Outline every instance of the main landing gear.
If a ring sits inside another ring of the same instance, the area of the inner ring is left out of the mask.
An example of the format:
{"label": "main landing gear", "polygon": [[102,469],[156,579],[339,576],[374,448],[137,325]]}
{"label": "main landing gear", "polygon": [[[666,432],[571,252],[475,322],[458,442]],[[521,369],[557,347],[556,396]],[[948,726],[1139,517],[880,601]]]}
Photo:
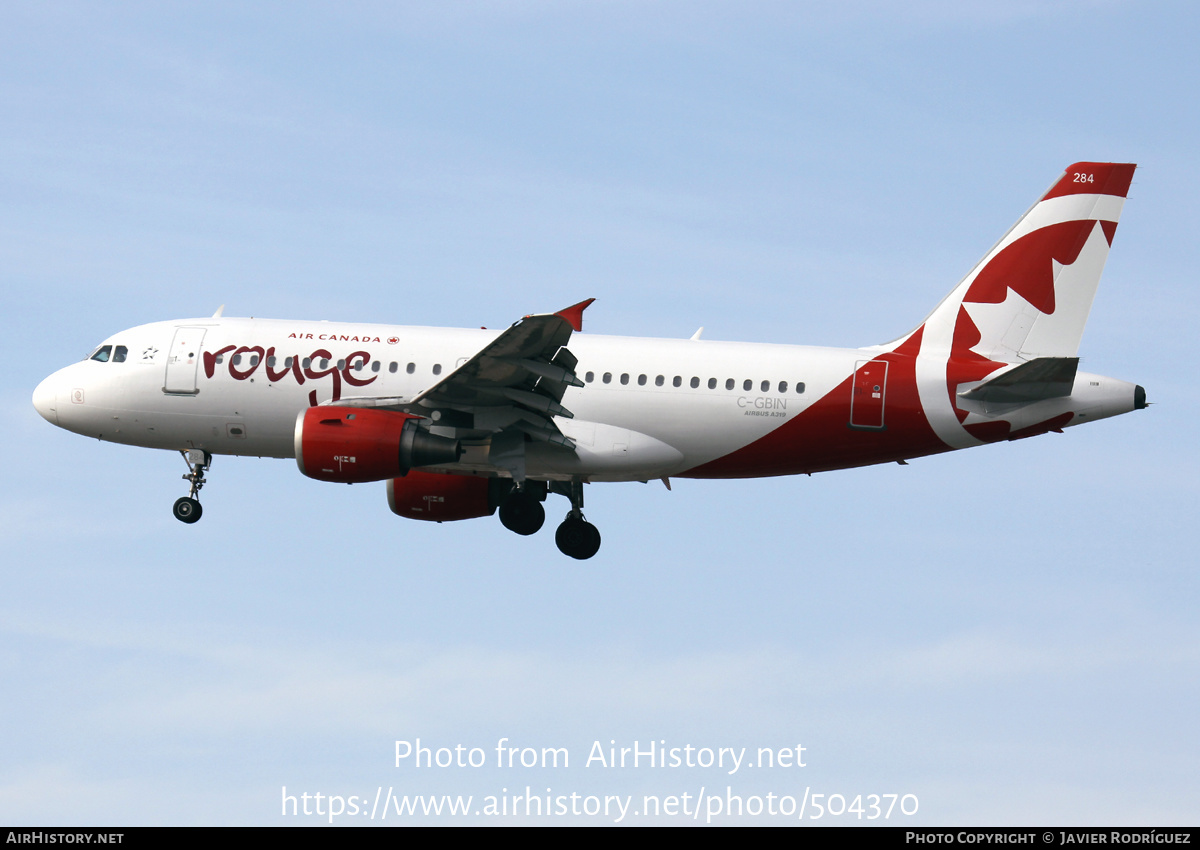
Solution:
{"label": "main landing gear", "polygon": [[535,493],[529,482],[523,487],[512,492],[499,507],[500,520],[505,527],[518,534],[526,536],[534,534],[543,526],[545,519],[545,511],[541,503],[545,496],[545,485],[540,486],[541,493]]}
{"label": "main landing gear", "polygon": [[595,555],[600,547],[601,537],[597,528],[583,518],[583,514],[573,509],[559,526],[555,535],[556,544],[562,553],[578,560],[586,560]]}
{"label": "main landing gear", "polygon": [[551,487],[553,491],[567,497],[571,503],[571,509],[556,531],[555,538],[556,544],[562,553],[578,560],[585,560],[594,556],[600,547],[601,539],[598,529],[584,518],[582,511],[584,498],[582,481],[572,480],[568,482],[552,482]]}
{"label": "main landing gear", "polygon": [[202,516],[202,507],[197,498],[198,493],[205,483],[204,473],[211,466],[212,460],[211,454],[201,449],[194,449],[180,452],[188,466],[190,472],[182,476],[183,480],[191,482],[189,496],[180,498],[173,504],[173,513],[176,519],[189,524],[197,522]]}
{"label": "main landing gear", "polygon": [[500,520],[505,527],[521,535],[532,535],[542,528],[545,520],[545,511],[541,503],[550,491],[567,497],[571,503],[571,510],[556,530],[555,542],[562,553],[578,560],[585,560],[594,556],[600,547],[601,537],[595,526],[587,522],[582,513],[583,499],[583,485],[582,481],[554,482],[528,481],[513,490],[499,506]]}

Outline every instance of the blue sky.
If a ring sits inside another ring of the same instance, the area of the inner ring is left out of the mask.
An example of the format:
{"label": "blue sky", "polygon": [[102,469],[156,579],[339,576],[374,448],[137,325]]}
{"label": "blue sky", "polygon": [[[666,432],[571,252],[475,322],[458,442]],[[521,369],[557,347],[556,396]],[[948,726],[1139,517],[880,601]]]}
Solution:
{"label": "blue sky", "polygon": [[[7,3],[0,12],[0,300],[7,318],[0,397],[14,431],[2,446],[0,603],[0,822],[42,824],[271,824],[319,821],[280,817],[281,792],[497,795],[501,788],[588,794],[777,793],[916,794],[920,811],[890,824],[1188,824],[1196,822],[1200,632],[1196,619],[1197,405],[1185,379],[1200,305],[1195,289],[1197,16],[1187,3],[515,3],[98,5]],[[582,565],[559,556],[550,531],[518,539],[493,519],[429,526],[392,517],[381,486],[338,487],[304,479],[289,461],[217,458],[204,493],[205,519],[189,528],[169,516],[185,469],[176,455],[89,442],[45,424],[29,403],[36,382],[123,327],[226,309],[228,315],[493,327],[595,296],[585,327],[592,333],[726,339],[841,345],[881,343],[911,329],[1071,161],[1088,159],[1140,163],[1082,347],[1084,369],[1144,384],[1151,409],[1057,435],[872,469],[777,480],[598,486],[588,493],[588,514],[605,535],[600,555]],[[583,767],[595,740],[705,747],[806,747],[805,769],[625,771]],[[394,768],[396,739],[491,749],[504,736],[523,746],[569,748],[571,767],[547,771]]]}

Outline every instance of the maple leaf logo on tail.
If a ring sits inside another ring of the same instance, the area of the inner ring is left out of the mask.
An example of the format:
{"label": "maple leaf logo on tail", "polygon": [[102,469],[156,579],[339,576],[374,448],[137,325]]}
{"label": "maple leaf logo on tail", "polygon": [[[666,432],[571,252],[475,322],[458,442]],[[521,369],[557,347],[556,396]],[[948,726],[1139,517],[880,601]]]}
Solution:
{"label": "maple leaf logo on tail", "polygon": [[1135,168],[1133,164],[1083,162],[1072,164],[1048,192],[1014,225],[925,321],[918,375],[944,374],[944,399],[922,390],[922,402],[939,436],[956,446],[975,444],[976,438],[964,430],[969,414],[955,402],[964,385],[982,381],[999,370],[1039,358],[1071,358],[1077,355],[1083,331]]}

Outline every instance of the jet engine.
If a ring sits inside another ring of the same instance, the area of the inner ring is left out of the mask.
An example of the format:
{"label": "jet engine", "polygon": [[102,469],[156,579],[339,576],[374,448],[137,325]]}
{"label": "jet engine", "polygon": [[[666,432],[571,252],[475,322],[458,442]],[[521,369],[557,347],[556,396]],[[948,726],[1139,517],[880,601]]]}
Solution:
{"label": "jet engine", "polygon": [[431,434],[419,427],[420,417],[393,411],[332,406],[309,407],[297,417],[294,440],[296,460],[301,472],[310,478],[337,483],[356,483],[376,481],[405,476],[411,468],[457,462],[463,451],[459,441]]}
{"label": "jet engine", "polygon": [[474,518],[493,514],[502,500],[512,489],[512,480],[466,475],[428,473],[413,470],[406,477],[389,480],[387,484],[388,503],[392,512],[406,518],[440,522]]}

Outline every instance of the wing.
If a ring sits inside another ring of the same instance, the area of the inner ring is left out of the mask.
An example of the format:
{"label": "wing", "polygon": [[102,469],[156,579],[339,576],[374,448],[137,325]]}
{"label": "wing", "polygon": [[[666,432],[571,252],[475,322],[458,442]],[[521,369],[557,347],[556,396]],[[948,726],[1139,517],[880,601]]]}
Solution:
{"label": "wing", "polygon": [[573,450],[575,442],[561,433],[552,418],[574,416],[560,403],[568,386],[585,386],[573,372],[578,360],[566,347],[572,332],[581,329],[582,311],[595,300],[589,299],[555,313],[525,316],[442,380],[413,397],[340,398],[337,405],[394,409],[427,417],[433,427],[455,431],[454,437],[465,440],[490,440],[489,463],[507,470],[518,480],[524,479],[524,445],[526,438]]}

